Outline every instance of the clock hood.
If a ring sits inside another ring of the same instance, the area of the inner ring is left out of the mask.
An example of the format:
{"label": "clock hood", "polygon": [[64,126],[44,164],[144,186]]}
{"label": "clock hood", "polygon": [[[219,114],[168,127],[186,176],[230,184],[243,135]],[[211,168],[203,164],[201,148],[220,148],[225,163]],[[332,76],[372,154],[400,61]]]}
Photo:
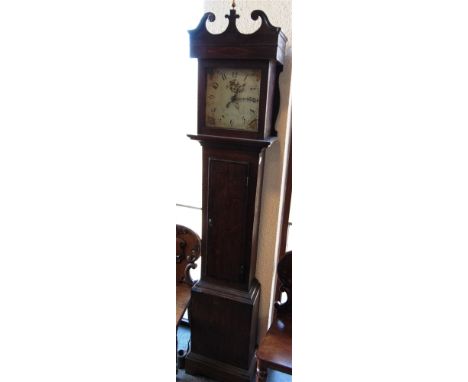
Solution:
{"label": "clock hood", "polygon": [[281,29],[272,25],[263,11],[259,10],[254,10],[251,14],[251,19],[256,21],[259,17],[262,21],[259,28],[254,32],[250,34],[241,33],[237,28],[236,23],[236,19],[240,17],[236,12],[235,9],[231,9],[229,15],[224,16],[230,20],[226,30],[218,34],[213,34],[208,31],[206,27],[207,22],[214,22],[216,18],[212,12],[208,12],[204,14],[198,26],[194,29],[189,31],[190,39],[190,56],[194,58],[207,59],[222,59],[226,58],[253,59],[260,59],[273,60],[281,64],[283,64],[287,39]]}

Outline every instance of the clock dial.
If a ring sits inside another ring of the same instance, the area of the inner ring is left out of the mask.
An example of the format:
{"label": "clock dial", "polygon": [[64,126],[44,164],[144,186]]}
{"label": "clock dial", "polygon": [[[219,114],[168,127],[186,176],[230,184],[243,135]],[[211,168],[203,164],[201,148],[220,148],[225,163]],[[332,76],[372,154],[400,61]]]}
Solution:
{"label": "clock dial", "polygon": [[258,131],[258,122],[261,70],[257,69],[221,68],[207,68],[205,123],[207,127],[252,131],[253,132]]}

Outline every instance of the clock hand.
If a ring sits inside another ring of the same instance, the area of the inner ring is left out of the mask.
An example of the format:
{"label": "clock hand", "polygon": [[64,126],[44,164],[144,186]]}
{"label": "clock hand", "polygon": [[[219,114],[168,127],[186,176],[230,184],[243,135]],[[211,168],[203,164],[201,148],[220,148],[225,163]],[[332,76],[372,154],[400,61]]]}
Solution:
{"label": "clock hand", "polygon": [[259,100],[253,97],[241,97],[243,98],[238,98],[237,101],[245,101],[256,102]]}
{"label": "clock hand", "polygon": [[226,108],[228,108],[229,107],[231,103],[233,103],[237,101],[237,93],[235,93],[231,98],[231,100],[226,104]]}

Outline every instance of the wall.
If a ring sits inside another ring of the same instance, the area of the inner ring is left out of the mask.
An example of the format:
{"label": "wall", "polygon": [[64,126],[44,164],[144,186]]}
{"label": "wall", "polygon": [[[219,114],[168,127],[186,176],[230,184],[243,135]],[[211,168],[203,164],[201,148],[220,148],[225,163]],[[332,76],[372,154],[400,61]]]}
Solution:
{"label": "wall", "polygon": [[[291,49],[292,45],[291,0],[274,0],[250,1],[236,1],[236,9],[240,17],[237,21],[237,27],[241,33],[252,33],[259,27],[261,20],[252,21],[249,14],[257,8],[264,11],[273,25],[280,27],[287,37],[286,56],[283,72],[280,77],[281,104],[276,126],[278,133],[279,142],[268,149],[266,157],[259,235],[258,253],[256,275],[262,287],[259,316],[259,338],[263,336],[269,325],[275,281],[273,276],[277,260],[279,229],[279,218],[283,212],[281,202],[285,181],[284,176],[287,141],[289,129],[290,90],[292,59]],[[204,7],[206,11],[213,12],[216,16],[215,22],[206,24],[211,33],[220,33],[225,30],[228,20],[223,16],[228,14],[231,7],[231,1],[221,1],[205,0]]]}

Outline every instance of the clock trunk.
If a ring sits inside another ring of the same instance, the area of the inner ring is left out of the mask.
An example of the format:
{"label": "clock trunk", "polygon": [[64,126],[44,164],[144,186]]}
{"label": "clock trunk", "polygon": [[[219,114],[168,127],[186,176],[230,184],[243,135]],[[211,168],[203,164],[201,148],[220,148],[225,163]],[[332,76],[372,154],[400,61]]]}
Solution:
{"label": "clock trunk", "polygon": [[264,150],[244,150],[235,145],[220,147],[216,145],[204,144],[203,155],[203,186],[204,190],[202,231],[204,259],[202,263],[202,279],[211,282],[248,291],[255,276],[255,264],[261,193],[263,177],[263,162]]}

